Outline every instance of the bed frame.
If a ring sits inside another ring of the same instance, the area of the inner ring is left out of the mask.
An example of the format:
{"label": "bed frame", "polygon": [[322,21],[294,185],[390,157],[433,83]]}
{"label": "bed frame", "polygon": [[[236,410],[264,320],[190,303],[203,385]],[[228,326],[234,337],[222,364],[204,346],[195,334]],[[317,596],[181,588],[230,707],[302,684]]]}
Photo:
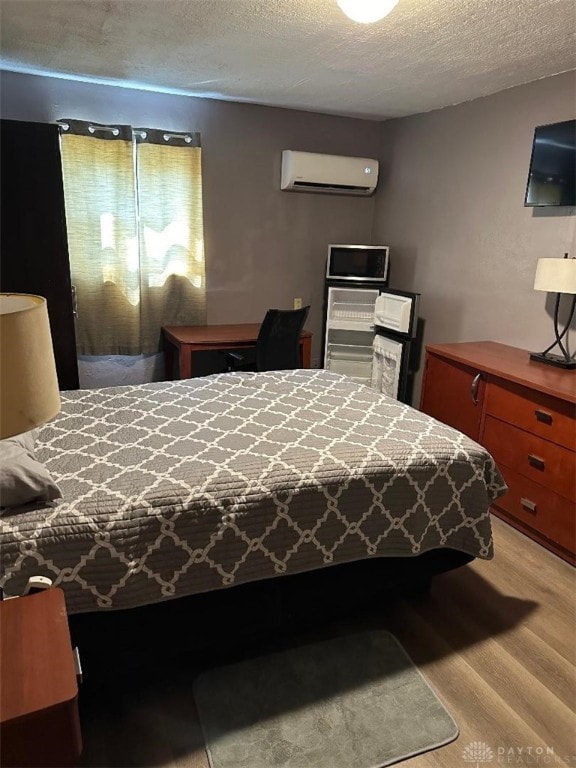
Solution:
{"label": "bed frame", "polygon": [[176,659],[198,654],[201,659],[214,652],[236,653],[249,652],[256,642],[285,636],[289,632],[310,630],[345,617],[356,611],[379,604],[384,607],[399,599],[421,596],[428,591],[435,576],[463,566],[474,560],[472,556],[455,550],[445,549],[431,551],[415,557],[374,558],[255,582],[126,610],[77,614],[68,617],[73,643],[79,647],[86,678],[97,684],[100,669],[105,658],[107,667],[116,665],[113,674],[118,677],[152,667],[158,647]]}

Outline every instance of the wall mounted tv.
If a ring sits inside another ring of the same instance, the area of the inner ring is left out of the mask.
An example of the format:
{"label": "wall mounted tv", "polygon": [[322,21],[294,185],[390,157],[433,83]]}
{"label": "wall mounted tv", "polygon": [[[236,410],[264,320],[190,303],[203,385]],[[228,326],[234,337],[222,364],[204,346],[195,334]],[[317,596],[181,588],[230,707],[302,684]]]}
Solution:
{"label": "wall mounted tv", "polygon": [[537,127],[535,128],[531,160],[525,199],[525,206],[576,206],[576,119]]}

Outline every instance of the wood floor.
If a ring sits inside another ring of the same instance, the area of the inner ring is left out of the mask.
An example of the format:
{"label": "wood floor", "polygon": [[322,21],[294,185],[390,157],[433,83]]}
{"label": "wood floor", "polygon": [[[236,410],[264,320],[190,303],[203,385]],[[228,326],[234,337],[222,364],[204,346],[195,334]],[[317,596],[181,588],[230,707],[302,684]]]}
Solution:
{"label": "wood floor", "polygon": [[[494,518],[495,558],[491,561],[479,561],[436,578],[427,596],[350,613],[347,618],[303,631],[294,627],[280,639],[269,637],[237,650],[240,657],[269,651],[279,643],[283,645],[369,628],[392,630],[459,724],[460,736],[454,743],[402,763],[403,768],[458,768],[466,766],[576,766],[576,570],[499,520]],[[121,676],[114,673],[115,637],[103,639],[100,658],[109,660],[84,686],[80,697],[84,744],[82,766],[163,766],[167,768],[209,768],[191,691],[193,678],[204,666],[230,660],[221,651],[185,654],[186,643],[204,631],[190,615],[186,632],[167,626],[161,640],[156,642],[156,662],[134,666]],[[467,746],[479,741],[480,761],[471,763]],[[236,648],[234,625],[219,647]]]}

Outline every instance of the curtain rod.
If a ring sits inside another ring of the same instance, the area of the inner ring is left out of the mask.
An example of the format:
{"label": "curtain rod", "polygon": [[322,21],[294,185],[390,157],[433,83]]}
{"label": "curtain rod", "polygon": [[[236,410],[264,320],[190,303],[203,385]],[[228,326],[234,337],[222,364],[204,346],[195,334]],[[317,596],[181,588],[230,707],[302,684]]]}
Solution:
{"label": "curtain rod", "polygon": [[[98,131],[111,132],[114,136],[118,136],[121,130],[116,126],[111,126],[95,124],[87,123],[87,130],[92,134]],[[66,121],[56,121],[61,128],[66,131],[70,130],[70,123]]]}
{"label": "curtain rod", "polygon": [[163,144],[171,141],[180,142],[196,147],[200,147],[200,134],[196,132],[173,132],[150,128],[133,128],[128,125],[108,125],[93,123],[87,121],[72,119],[63,119],[55,121],[62,131],[74,133],[81,135],[94,135],[100,133],[109,134],[109,138],[122,136],[127,141],[132,137],[138,140],[158,144]]}

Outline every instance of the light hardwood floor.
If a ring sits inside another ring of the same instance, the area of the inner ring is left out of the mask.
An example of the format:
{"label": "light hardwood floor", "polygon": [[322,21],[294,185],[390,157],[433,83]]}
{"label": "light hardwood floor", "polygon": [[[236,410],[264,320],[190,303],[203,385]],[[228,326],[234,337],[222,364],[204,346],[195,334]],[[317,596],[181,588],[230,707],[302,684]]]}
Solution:
{"label": "light hardwood floor", "polygon": [[[464,768],[468,766],[576,766],[576,570],[499,520],[494,518],[495,556],[492,561],[479,561],[436,578],[428,596],[376,606],[294,637],[313,639],[371,627],[392,630],[459,724],[460,737],[452,744],[401,763],[406,768]],[[157,646],[157,658],[162,661],[151,670],[135,669],[133,673],[92,690],[89,685],[81,694],[81,711],[85,745],[82,766],[163,766],[167,768],[209,768],[192,694],[192,680],[207,662],[200,653],[171,659],[172,640],[168,633]],[[483,762],[465,761],[465,748],[474,742],[481,742]],[[114,653],[114,637],[102,649],[102,659]],[[192,635],[203,631],[189,616],[189,631]],[[230,627],[229,645],[234,646],[234,627]],[[254,654],[260,651],[257,644],[251,650]]]}

